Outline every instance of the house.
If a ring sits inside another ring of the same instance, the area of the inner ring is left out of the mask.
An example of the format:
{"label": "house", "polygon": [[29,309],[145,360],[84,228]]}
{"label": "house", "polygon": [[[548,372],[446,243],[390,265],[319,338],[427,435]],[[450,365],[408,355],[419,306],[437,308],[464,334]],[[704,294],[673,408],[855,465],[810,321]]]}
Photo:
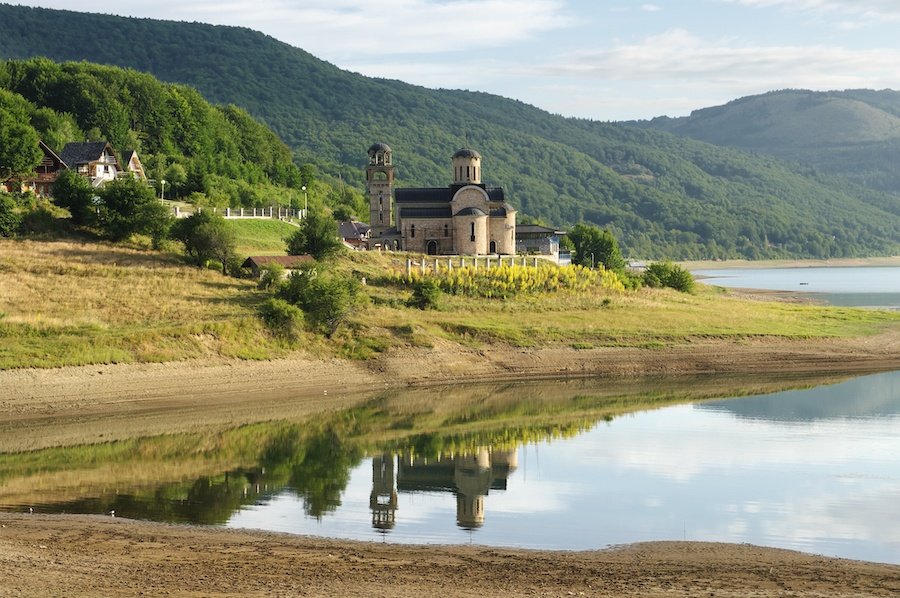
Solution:
{"label": "house", "polygon": [[43,154],[42,161],[31,174],[25,177],[7,180],[0,185],[0,189],[9,192],[32,191],[37,195],[43,197],[50,197],[52,193],[52,186],[61,171],[68,168],[62,159],[47,145],[43,141],[39,141],[39,147]]}
{"label": "house", "polygon": [[535,254],[552,256],[558,262],[560,251],[560,239],[566,235],[566,231],[544,226],[532,224],[518,225],[516,229],[516,252],[522,254]]}
{"label": "house", "polygon": [[345,244],[355,249],[367,250],[370,229],[369,225],[353,220],[349,221],[343,221],[339,222],[338,227],[339,236]]}
{"label": "house", "polygon": [[59,156],[65,165],[80,175],[90,179],[93,186],[97,187],[108,181],[115,180],[121,168],[110,144],[104,140],[98,142],[74,142],[66,144]]}
{"label": "house", "polygon": [[147,177],[140,161],[136,150],[125,150],[122,155],[121,167],[122,169],[119,175],[122,176],[129,174],[129,173],[140,180],[146,181]]}
{"label": "house", "polygon": [[309,255],[286,256],[282,255],[272,255],[270,256],[252,256],[247,258],[241,265],[242,268],[246,268],[251,270],[254,277],[258,278],[261,274],[262,268],[270,264],[279,264],[284,267],[286,276],[293,271],[301,268],[315,262],[314,258]]}
{"label": "house", "polygon": [[376,143],[369,148],[366,172],[367,191],[370,205],[370,230],[368,244],[370,249],[402,250],[432,255],[464,255],[515,254],[516,210],[506,202],[503,189],[499,187],[489,187],[482,182],[481,155],[473,149],[463,148],[452,155],[453,182],[444,188],[403,188],[394,190],[394,170],[391,147],[383,143]]}

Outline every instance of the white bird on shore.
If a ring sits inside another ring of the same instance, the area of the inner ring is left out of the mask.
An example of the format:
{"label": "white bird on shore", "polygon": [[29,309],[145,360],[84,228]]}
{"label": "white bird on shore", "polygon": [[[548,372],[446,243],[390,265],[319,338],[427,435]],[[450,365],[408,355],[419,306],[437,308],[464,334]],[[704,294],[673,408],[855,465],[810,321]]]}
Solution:
{"label": "white bird on shore", "polygon": [[115,510],[110,510],[108,514],[112,517],[115,517]]}

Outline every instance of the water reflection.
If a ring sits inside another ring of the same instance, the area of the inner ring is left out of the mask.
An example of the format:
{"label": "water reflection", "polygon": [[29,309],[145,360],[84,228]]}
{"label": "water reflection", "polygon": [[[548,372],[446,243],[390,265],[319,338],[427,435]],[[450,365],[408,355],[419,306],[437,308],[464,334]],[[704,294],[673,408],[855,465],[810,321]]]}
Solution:
{"label": "water reflection", "polygon": [[[131,441],[0,455],[0,508],[102,513],[110,510],[127,517],[256,528],[333,537],[408,542],[477,543],[580,550],[643,540],[686,539],[747,542],[900,563],[900,371],[809,388],[806,381],[751,381],[740,390],[710,385],[709,378],[619,389],[601,381],[495,385],[380,395],[354,409],[309,421],[253,424],[207,434],[136,439]],[[751,391],[755,396],[722,399]]]}

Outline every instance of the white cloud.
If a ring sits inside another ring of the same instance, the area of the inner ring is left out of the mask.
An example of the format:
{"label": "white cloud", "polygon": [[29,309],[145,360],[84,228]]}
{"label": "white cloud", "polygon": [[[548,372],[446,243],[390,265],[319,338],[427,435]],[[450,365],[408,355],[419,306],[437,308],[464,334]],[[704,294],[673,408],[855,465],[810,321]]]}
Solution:
{"label": "white cloud", "polygon": [[725,0],[726,2],[735,3],[754,8],[778,8],[795,12],[801,12],[813,14],[825,17],[845,17],[846,19],[839,22],[839,26],[844,28],[888,21],[900,20],[900,4],[894,0]]}
{"label": "white cloud", "polygon": [[[502,46],[532,38],[542,32],[567,27],[576,22],[566,14],[564,0],[394,0],[388,3],[361,3],[355,0],[309,0],[302,2],[283,0],[259,0],[251,3],[244,0],[183,2],[168,0],[131,2],[114,12],[125,16],[156,17],[165,14],[166,18],[224,25],[244,26],[263,31],[279,39],[327,59],[364,55],[370,57],[407,53],[422,54],[457,51],[463,56],[473,49]],[[96,4],[80,0],[33,2],[44,7],[96,12]]]}
{"label": "white cloud", "polygon": [[659,5],[653,4],[644,4],[640,7],[642,11],[647,12],[657,12],[662,10],[662,9]]}
{"label": "white cloud", "polygon": [[560,56],[537,67],[541,74],[548,75],[589,77],[620,80],[692,81],[701,85],[733,88],[760,87],[770,89],[789,87],[831,88],[896,86],[898,82],[896,66],[900,60],[900,49],[851,50],[840,46],[770,46],[743,44],[728,39],[715,41],[704,40],[678,29],[631,44],[622,44],[606,49],[579,51]]}

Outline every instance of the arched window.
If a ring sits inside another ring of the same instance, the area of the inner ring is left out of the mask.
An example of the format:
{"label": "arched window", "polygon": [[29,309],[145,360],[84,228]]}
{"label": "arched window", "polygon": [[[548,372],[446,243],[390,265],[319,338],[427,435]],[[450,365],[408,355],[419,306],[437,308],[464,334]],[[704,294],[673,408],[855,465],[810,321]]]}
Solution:
{"label": "arched window", "polygon": [[475,223],[476,222],[472,222],[470,225],[470,241],[473,242],[476,240],[475,233],[476,228]]}
{"label": "arched window", "polygon": [[410,226],[410,236],[411,238],[415,238],[415,226],[416,225],[412,224]]}
{"label": "arched window", "polygon": [[448,237],[449,235],[449,227],[446,223],[444,226],[444,237]]}

